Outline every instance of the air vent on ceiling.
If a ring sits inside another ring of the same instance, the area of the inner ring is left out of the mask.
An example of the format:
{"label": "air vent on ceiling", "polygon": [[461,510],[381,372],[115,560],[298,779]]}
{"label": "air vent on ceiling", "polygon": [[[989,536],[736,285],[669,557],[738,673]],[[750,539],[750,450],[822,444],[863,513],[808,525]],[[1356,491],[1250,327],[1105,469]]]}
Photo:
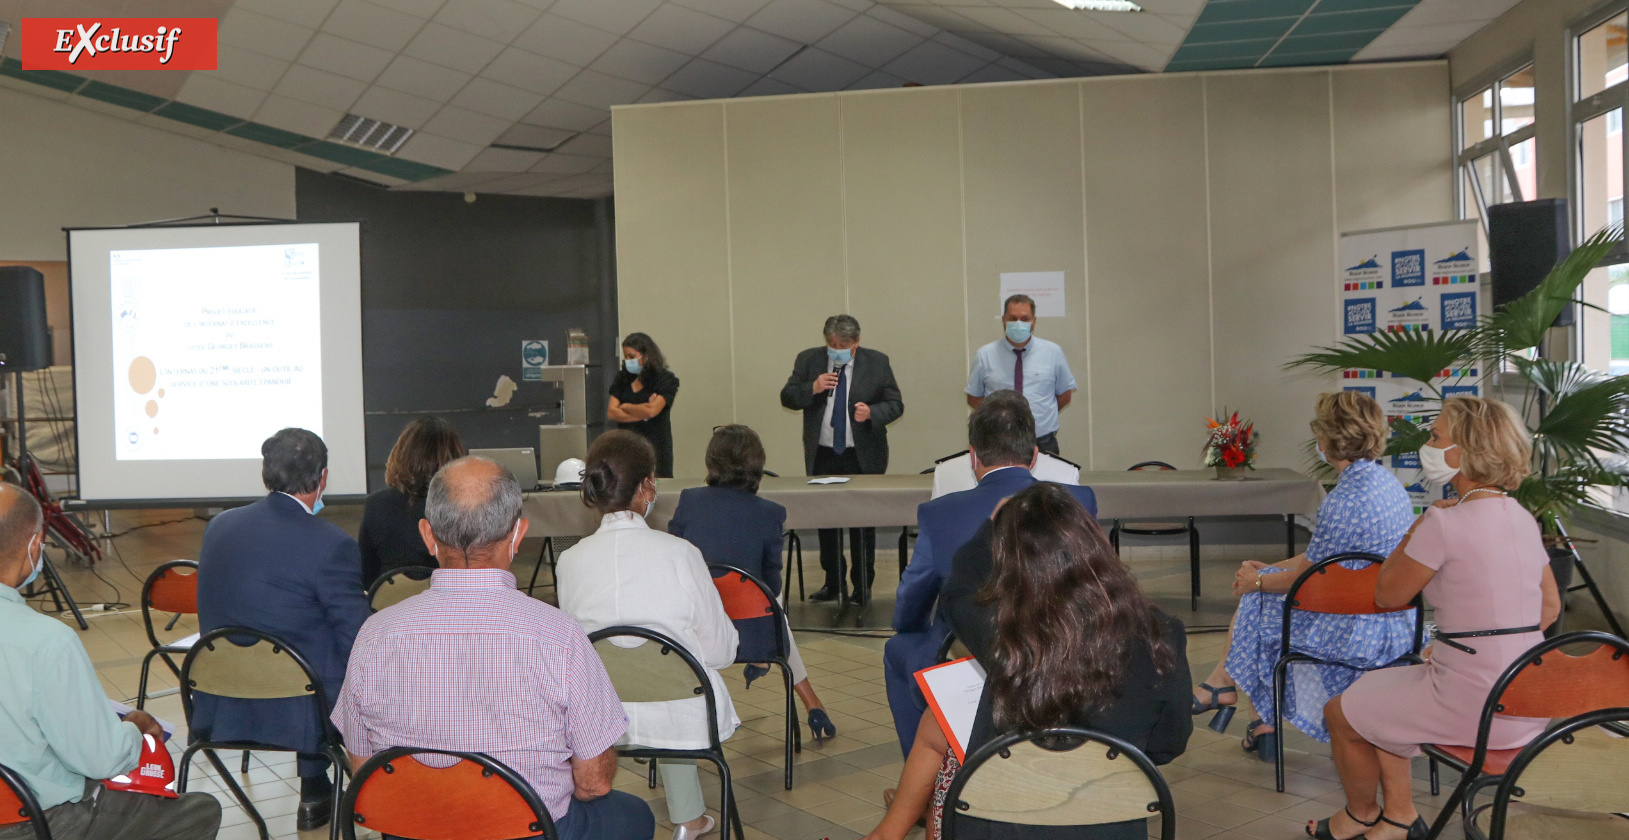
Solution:
{"label": "air vent on ceiling", "polygon": [[334,140],[389,154],[394,154],[413,133],[412,129],[353,114],[347,114],[338,123],[328,136],[328,140]]}
{"label": "air vent on ceiling", "polygon": [[0,20],[0,54],[3,54],[4,50],[10,32],[11,26],[9,22],[4,20]]}

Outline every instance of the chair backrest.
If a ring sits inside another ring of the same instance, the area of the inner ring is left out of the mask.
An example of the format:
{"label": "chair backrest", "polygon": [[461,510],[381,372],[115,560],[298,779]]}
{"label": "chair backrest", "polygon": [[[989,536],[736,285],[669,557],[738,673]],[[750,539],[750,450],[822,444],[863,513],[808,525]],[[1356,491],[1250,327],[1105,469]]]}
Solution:
{"label": "chair backrest", "polygon": [[1605,815],[1629,812],[1629,786],[1622,781],[1629,776],[1629,739],[1610,734],[1601,724],[1629,722],[1629,708],[1614,708],[1585,713],[1557,723],[1523,749],[1510,764],[1495,791],[1489,836],[1495,840],[1503,837],[1507,812],[1513,798],[1519,798],[1522,804]]}
{"label": "chair backrest", "polygon": [[325,689],[306,659],[284,642],[269,634],[243,627],[225,627],[204,634],[193,646],[183,661],[180,678],[183,707],[188,721],[192,716],[192,694],[196,691],[216,696],[243,699],[269,699],[310,696],[316,699],[313,708],[319,732],[328,732],[331,727],[323,711],[327,706]]}
{"label": "chair backrest", "polygon": [[713,575],[712,580],[720,596],[726,615],[733,621],[738,621],[769,617],[776,618],[776,658],[785,659],[789,656],[791,647],[782,606],[764,582],[745,570],[726,564],[709,564],[708,569]]}
{"label": "chair backrest", "polygon": [[1165,462],[1154,460],[1139,462],[1129,467],[1127,471],[1138,471],[1149,468],[1156,468],[1160,470],[1166,470],[1175,471],[1177,468]]}
{"label": "chair backrest", "polygon": [[52,836],[43,810],[21,776],[6,766],[0,764],[0,827],[24,823],[32,823],[37,840],[51,840]]}
{"label": "chair backrest", "polygon": [[422,592],[430,588],[430,577],[435,568],[426,566],[410,566],[398,568],[383,574],[371,585],[368,592],[370,608],[373,612],[377,612]]}
{"label": "chair backrest", "polygon": [[[391,836],[440,840],[504,840],[539,836],[553,840],[559,835],[539,796],[524,778],[503,763],[485,754],[395,747],[370,757],[357,771],[341,805],[341,824],[346,840],[354,840],[357,826]],[[419,761],[419,755],[444,756],[454,760],[449,766],[437,767]]]}
{"label": "chair backrest", "polygon": [[[1283,610],[1281,634],[1281,650],[1288,651],[1294,613],[1298,611],[1346,615],[1370,615],[1414,610],[1415,618],[1413,653],[1419,654],[1424,632],[1423,599],[1418,594],[1406,607],[1385,609],[1374,603],[1374,596],[1384,558],[1376,554],[1360,552],[1348,552],[1334,555],[1312,564],[1297,577],[1286,594],[1286,606],[1292,608]],[[1363,560],[1367,565],[1358,569],[1349,569],[1339,563]]]}
{"label": "chair backrest", "polygon": [[[658,632],[636,626],[620,625],[602,629],[588,634],[621,702],[660,702],[691,699],[699,696],[705,698],[710,741],[714,750],[720,748],[715,697],[707,671],[694,657],[674,640]],[[636,647],[622,647],[614,643],[613,639],[641,641]]]}
{"label": "chair backrest", "polygon": [[953,632],[948,634],[942,643],[936,656],[936,662],[943,663],[967,657],[972,655],[964,643]]}
{"label": "chair backrest", "polygon": [[196,615],[198,611],[197,602],[198,580],[197,575],[198,563],[188,560],[176,560],[162,564],[152,572],[144,582],[141,597],[141,606],[144,626],[151,644],[156,648],[162,645],[157,636],[151,613],[154,609],[162,613]]}
{"label": "chair backrest", "polygon": [[[1479,772],[1486,757],[1487,743],[1493,720],[1498,715],[1552,719],[1575,718],[1597,712],[1629,709],[1629,641],[1599,631],[1580,631],[1556,636],[1539,643],[1512,662],[1495,683],[1482,710],[1475,753],[1471,762],[1471,772]],[[1569,654],[1562,648],[1591,643],[1597,646],[1581,656]]]}
{"label": "chair backrest", "polygon": [[943,838],[953,840],[958,817],[965,816],[1018,825],[1083,826],[1142,819],[1161,813],[1163,840],[1175,838],[1175,808],[1168,785],[1150,760],[1133,745],[1101,732],[1078,728],[1060,728],[1001,737],[974,751],[956,775],[945,800]]}

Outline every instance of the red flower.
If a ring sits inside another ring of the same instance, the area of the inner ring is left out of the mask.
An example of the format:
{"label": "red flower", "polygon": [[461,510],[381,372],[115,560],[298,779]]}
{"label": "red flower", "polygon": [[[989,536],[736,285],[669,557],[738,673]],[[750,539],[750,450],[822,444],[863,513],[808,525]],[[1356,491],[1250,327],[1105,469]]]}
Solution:
{"label": "red flower", "polygon": [[1245,453],[1239,446],[1230,444],[1222,449],[1222,456],[1224,465],[1228,467],[1237,467],[1242,466],[1245,462]]}

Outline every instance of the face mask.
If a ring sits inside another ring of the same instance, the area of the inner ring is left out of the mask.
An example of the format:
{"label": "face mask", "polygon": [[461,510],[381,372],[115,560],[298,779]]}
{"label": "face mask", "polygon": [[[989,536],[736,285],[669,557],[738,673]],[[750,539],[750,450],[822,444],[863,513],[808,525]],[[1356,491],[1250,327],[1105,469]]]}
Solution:
{"label": "face mask", "polygon": [[34,559],[33,569],[30,575],[18,585],[17,590],[26,589],[34,583],[41,575],[43,568],[43,541],[39,553]]}
{"label": "face mask", "polygon": [[1319,460],[1326,464],[1330,463],[1326,454],[1321,446],[1317,446],[1316,449]]}
{"label": "face mask", "polygon": [[312,508],[312,515],[316,515],[322,511],[325,505],[323,499],[319,497],[315,502]]}
{"label": "face mask", "polygon": [[1005,334],[1009,341],[1015,344],[1022,344],[1030,339],[1033,327],[1032,322],[1018,321],[1006,321]]}
{"label": "face mask", "polygon": [[827,352],[829,360],[837,364],[848,364],[852,358],[852,348],[839,350],[828,347]]}
{"label": "face mask", "polygon": [[653,510],[658,495],[653,485],[652,494],[650,499],[647,503],[643,516],[648,518]]}
{"label": "face mask", "polygon": [[1422,446],[1418,453],[1424,480],[1436,485],[1447,485],[1459,472],[1459,468],[1449,466],[1446,462],[1446,451],[1458,447],[1457,444],[1444,448],[1428,445]]}
{"label": "face mask", "polygon": [[637,376],[642,372],[642,365],[640,359],[636,358],[624,359],[623,366],[627,373]]}

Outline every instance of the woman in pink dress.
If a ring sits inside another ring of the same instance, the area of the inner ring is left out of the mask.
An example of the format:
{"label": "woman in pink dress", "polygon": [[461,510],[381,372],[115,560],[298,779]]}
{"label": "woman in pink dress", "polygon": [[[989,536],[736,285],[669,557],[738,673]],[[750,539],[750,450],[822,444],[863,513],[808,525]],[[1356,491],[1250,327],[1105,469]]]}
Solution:
{"label": "woman in pink dress", "polygon": [[[1560,598],[1535,518],[1507,494],[1528,474],[1531,446],[1528,432],[1513,408],[1495,400],[1460,397],[1447,399],[1419,456],[1426,481],[1454,486],[1457,499],[1437,502],[1425,512],[1382,566],[1374,598],[1379,607],[1402,607],[1421,592],[1436,609],[1438,632],[1428,664],[1371,671],[1324,707],[1334,757],[1347,800],[1346,808],[1306,830],[1320,840],[1419,840],[1429,829],[1412,802],[1410,761],[1424,743],[1475,746],[1479,714],[1495,681],[1518,656],[1542,640],[1542,631],[1559,616]],[[1496,716],[1488,743],[1491,749],[1519,748],[1543,731],[1545,720]],[[1376,797],[1377,787],[1384,796],[1384,810]]]}

